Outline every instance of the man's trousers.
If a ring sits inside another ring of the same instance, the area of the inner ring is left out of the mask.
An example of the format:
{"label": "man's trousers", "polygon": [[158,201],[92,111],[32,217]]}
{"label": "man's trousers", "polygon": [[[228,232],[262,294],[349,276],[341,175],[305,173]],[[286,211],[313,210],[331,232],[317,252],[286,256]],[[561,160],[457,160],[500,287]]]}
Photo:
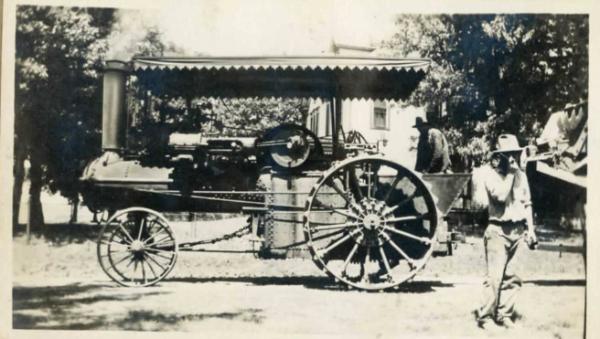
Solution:
{"label": "man's trousers", "polygon": [[487,274],[484,283],[484,301],[482,306],[478,310],[478,318],[482,321],[488,319],[499,321],[501,322],[504,318],[513,317],[517,294],[522,284],[522,280],[516,275],[513,259],[518,249],[524,243],[523,238],[525,227],[524,223],[498,223],[490,222],[484,234],[484,241],[487,269]]}

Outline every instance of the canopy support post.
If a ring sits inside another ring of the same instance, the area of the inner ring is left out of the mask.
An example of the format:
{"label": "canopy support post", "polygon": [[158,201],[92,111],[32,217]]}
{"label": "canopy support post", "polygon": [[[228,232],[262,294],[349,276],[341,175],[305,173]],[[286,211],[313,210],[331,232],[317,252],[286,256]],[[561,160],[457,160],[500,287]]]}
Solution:
{"label": "canopy support post", "polygon": [[336,83],[331,101],[332,101],[333,110],[332,119],[333,156],[335,159],[339,159],[343,158],[343,151],[339,142],[339,137],[342,125],[342,99],[340,93],[339,83],[336,80],[335,84]]}

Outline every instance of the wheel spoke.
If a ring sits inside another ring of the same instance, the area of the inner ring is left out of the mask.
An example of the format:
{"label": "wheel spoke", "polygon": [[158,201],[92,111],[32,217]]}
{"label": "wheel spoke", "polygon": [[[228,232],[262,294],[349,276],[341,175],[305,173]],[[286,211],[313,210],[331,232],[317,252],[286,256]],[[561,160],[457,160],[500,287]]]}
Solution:
{"label": "wheel spoke", "polygon": [[172,258],[170,257],[161,256],[159,253],[166,253],[171,254],[174,252],[159,249],[153,248],[146,248],[146,251],[150,252],[154,251],[155,252],[160,252],[158,253],[152,253],[150,254],[156,255],[163,258],[171,260],[170,259]]}
{"label": "wheel spoke", "polygon": [[135,255],[132,254],[131,257],[131,259],[126,266],[126,268],[129,268],[133,262],[134,263],[136,261],[135,259]]}
{"label": "wheel spoke", "polygon": [[125,245],[128,243],[128,240],[124,238],[119,234],[115,233],[113,233],[113,237],[112,235],[111,239],[116,238],[115,241],[111,240],[113,243],[116,242],[120,244]]}
{"label": "wheel spoke", "polygon": [[331,229],[346,228],[355,227],[360,225],[363,223],[357,222],[353,223],[347,223],[337,224],[333,224],[318,226],[311,228],[315,231],[329,230]]}
{"label": "wheel spoke", "polygon": [[353,167],[350,169],[348,169],[348,173],[350,180],[350,184],[354,186],[356,190],[358,198],[359,201],[363,199],[363,194],[361,190],[358,178],[356,175],[356,169],[357,168]]}
{"label": "wheel spoke", "polygon": [[372,171],[372,165],[371,163],[367,163],[367,169],[366,173],[367,177],[367,197],[370,199],[372,196],[372,187],[371,187],[373,182],[372,177],[373,172]]}
{"label": "wheel spoke", "polygon": [[100,243],[107,246],[111,247],[112,246],[121,246],[129,248],[130,245],[112,241],[108,242],[104,241],[101,241]]}
{"label": "wheel spoke", "polygon": [[150,248],[154,248],[157,246],[161,245],[165,243],[173,243],[173,239],[169,236],[168,236],[166,237],[165,237],[156,242],[150,244],[149,246]]}
{"label": "wheel spoke", "polygon": [[146,257],[152,261],[158,266],[160,267],[163,272],[165,271],[165,267],[160,264],[156,259],[154,259],[150,253],[146,253],[149,255]]}
{"label": "wheel spoke", "polygon": [[426,215],[420,215],[418,216],[405,216],[392,218],[386,219],[386,222],[393,223],[409,221],[413,221],[420,220],[426,217]]}
{"label": "wheel spoke", "polygon": [[127,238],[129,239],[130,243],[134,241],[134,240],[127,230],[122,226],[123,225],[119,223],[118,225],[120,229]]}
{"label": "wheel spoke", "polygon": [[344,232],[346,230],[342,229],[339,229],[339,230],[322,235],[312,238],[312,241],[316,241],[320,240],[336,235]]}
{"label": "wheel spoke", "polygon": [[387,201],[395,189],[396,185],[398,184],[402,177],[398,174],[397,174],[394,179],[389,189],[384,196],[382,200],[387,203]]}
{"label": "wheel spoke", "polygon": [[382,235],[393,248],[407,261],[412,268],[416,267],[414,259],[409,257],[387,234],[383,232]]}
{"label": "wheel spoke", "polygon": [[149,235],[151,231],[155,222],[155,220],[153,219],[149,219],[147,215],[145,218],[146,221],[145,228],[148,233]]}
{"label": "wheel spoke", "polygon": [[373,198],[376,198],[378,193],[380,189],[380,184],[378,172],[379,169],[375,169],[377,170],[373,170],[372,177],[372,194]]}
{"label": "wheel spoke", "polygon": [[133,258],[133,254],[129,254],[131,255],[127,255],[118,261],[112,264],[112,266],[116,267],[119,264],[125,261],[126,259]]}
{"label": "wheel spoke", "polygon": [[142,275],[144,284],[147,284],[147,280],[145,268],[144,264],[144,260],[141,260],[140,262],[142,271]]}
{"label": "wheel spoke", "polygon": [[361,281],[366,283],[370,283],[370,281],[366,266],[367,264],[370,260],[370,254],[371,248],[369,245],[366,249],[366,253],[361,263],[361,270],[360,279]]}
{"label": "wheel spoke", "polygon": [[344,262],[344,264],[342,268],[342,274],[344,274],[352,258],[357,250],[359,246],[359,242],[362,241],[363,236],[362,235],[358,238],[358,242],[356,243],[355,244],[346,258]]}
{"label": "wheel spoke", "polygon": [[[112,254],[113,253],[129,253],[130,251],[129,249],[126,249],[122,250],[112,250],[108,251]],[[104,254],[106,255],[102,255],[105,256],[109,256],[109,254]]]}
{"label": "wheel spoke", "polygon": [[325,226],[334,225],[330,222],[326,222],[314,221],[309,221],[311,227],[312,226]]}
{"label": "wheel spoke", "polygon": [[140,222],[138,234],[137,240],[140,241],[141,239],[142,232],[145,224],[145,219],[146,221],[145,216]]}
{"label": "wheel spoke", "polygon": [[346,192],[342,189],[338,187],[333,178],[332,180],[331,177],[328,181],[328,182],[333,189],[347,202],[349,206],[353,206],[354,204],[354,202],[349,198],[348,197]]}
{"label": "wheel spoke", "polygon": [[150,225],[148,229],[149,233],[149,234],[157,231],[156,230],[158,227],[158,232],[160,233],[166,229],[168,229],[168,226],[164,225],[163,224],[160,219],[156,219],[152,220]]}
{"label": "wheel spoke", "polygon": [[106,245],[109,243],[119,244],[122,245],[127,246],[130,242],[121,235],[122,231],[121,231],[117,228],[103,235],[104,236],[101,238],[105,240],[100,240],[101,243]]}
{"label": "wheel spoke", "polygon": [[165,235],[159,239],[154,241],[153,244],[155,244],[163,242],[163,241],[171,239],[171,235],[169,234],[167,234]]}
{"label": "wheel spoke", "polygon": [[164,260],[170,262],[172,258],[159,253],[149,253],[148,251],[148,254],[152,256],[157,260],[159,259]]}
{"label": "wheel spoke", "polygon": [[144,240],[143,243],[144,244],[148,244],[146,243],[153,239],[160,234],[166,231],[165,230],[164,228],[161,228],[158,232],[154,234],[150,237]]}
{"label": "wheel spoke", "polygon": [[170,253],[172,252],[171,249],[173,248],[174,244],[174,242],[170,241],[172,242],[166,242],[156,245],[152,244],[151,246],[145,248],[148,249],[154,249],[166,251]]}
{"label": "wheel spoke", "polygon": [[420,237],[404,231],[391,227],[384,225],[383,228],[389,231],[399,235],[419,241],[426,244],[431,244],[432,240],[428,238],[424,237]]}
{"label": "wheel spoke", "polygon": [[382,214],[385,216],[390,214],[394,212],[395,210],[409,202],[416,196],[416,189],[415,192],[414,192],[403,200],[397,204],[391,207],[386,208],[383,212]]}
{"label": "wheel spoke", "polygon": [[319,200],[315,197],[312,202],[315,203],[320,206],[326,208],[330,210],[329,212],[331,212],[339,214],[348,217],[349,217],[357,220],[361,218],[355,215],[356,214],[351,213],[347,210],[339,209],[335,208],[332,206],[324,203]]}
{"label": "wheel spoke", "polygon": [[135,274],[137,270],[139,262],[140,261],[136,259],[135,261],[134,259],[134,266],[132,276],[132,280],[135,279]]}
{"label": "wheel spoke", "polygon": [[[146,261],[146,265],[147,264],[155,279],[159,277],[158,276],[154,270],[154,269],[150,263],[150,261]],[[150,258],[148,254],[144,253],[144,257],[148,258],[149,259],[153,259],[151,258]]]}
{"label": "wheel spoke", "polygon": [[331,244],[326,248],[320,251],[320,256],[322,257],[326,255],[332,250],[340,245],[344,242],[352,238],[352,236],[361,231],[359,230],[361,229],[355,229],[348,234],[342,237],[336,241],[332,244]]}
{"label": "wheel spoke", "polygon": [[383,243],[380,243],[379,250],[384,266],[388,275],[391,275],[391,270],[388,259],[386,255],[383,247]]}

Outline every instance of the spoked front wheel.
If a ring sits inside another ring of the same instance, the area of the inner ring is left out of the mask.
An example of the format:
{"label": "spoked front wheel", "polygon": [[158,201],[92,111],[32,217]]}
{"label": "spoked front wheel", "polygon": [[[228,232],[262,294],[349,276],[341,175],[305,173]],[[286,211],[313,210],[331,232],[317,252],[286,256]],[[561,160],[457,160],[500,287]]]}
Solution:
{"label": "spoked front wheel", "polygon": [[304,218],[304,231],[314,262],[327,273],[349,286],[367,290],[382,290],[397,286],[411,278],[423,267],[430,256],[434,246],[438,214],[434,200],[427,187],[415,173],[396,163],[379,157],[363,157],[346,160],[324,173],[310,193],[307,201]]}
{"label": "spoked front wheel", "polygon": [[113,280],[121,285],[130,287],[135,286],[149,286],[155,284],[168,275],[173,268],[177,259],[178,247],[172,231],[166,219],[157,212],[144,208],[137,208],[133,207],[117,212],[107,221],[101,231],[97,245],[97,253],[99,262],[104,272]]}

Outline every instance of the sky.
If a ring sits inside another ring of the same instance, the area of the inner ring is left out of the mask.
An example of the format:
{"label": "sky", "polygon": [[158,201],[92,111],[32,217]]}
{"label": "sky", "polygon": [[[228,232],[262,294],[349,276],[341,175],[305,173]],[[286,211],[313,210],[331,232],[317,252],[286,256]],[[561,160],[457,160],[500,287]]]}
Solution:
{"label": "sky", "polygon": [[121,10],[118,24],[125,33],[115,39],[112,44],[114,53],[118,55],[130,45],[135,36],[144,31],[144,27],[155,26],[159,28],[165,40],[183,48],[187,55],[202,54],[215,56],[220,55],[313,55],[327,53],[332,41],[351,45],[370,46],[390,37],[394,32],[394,16],[402,11],[400,2],[381,2],[377,7],[366,2],[350,1],[318,1],[314,0],[273,2],[224,0],[216,1],[183,2],[178,6],[173,6],[142,10]]}

